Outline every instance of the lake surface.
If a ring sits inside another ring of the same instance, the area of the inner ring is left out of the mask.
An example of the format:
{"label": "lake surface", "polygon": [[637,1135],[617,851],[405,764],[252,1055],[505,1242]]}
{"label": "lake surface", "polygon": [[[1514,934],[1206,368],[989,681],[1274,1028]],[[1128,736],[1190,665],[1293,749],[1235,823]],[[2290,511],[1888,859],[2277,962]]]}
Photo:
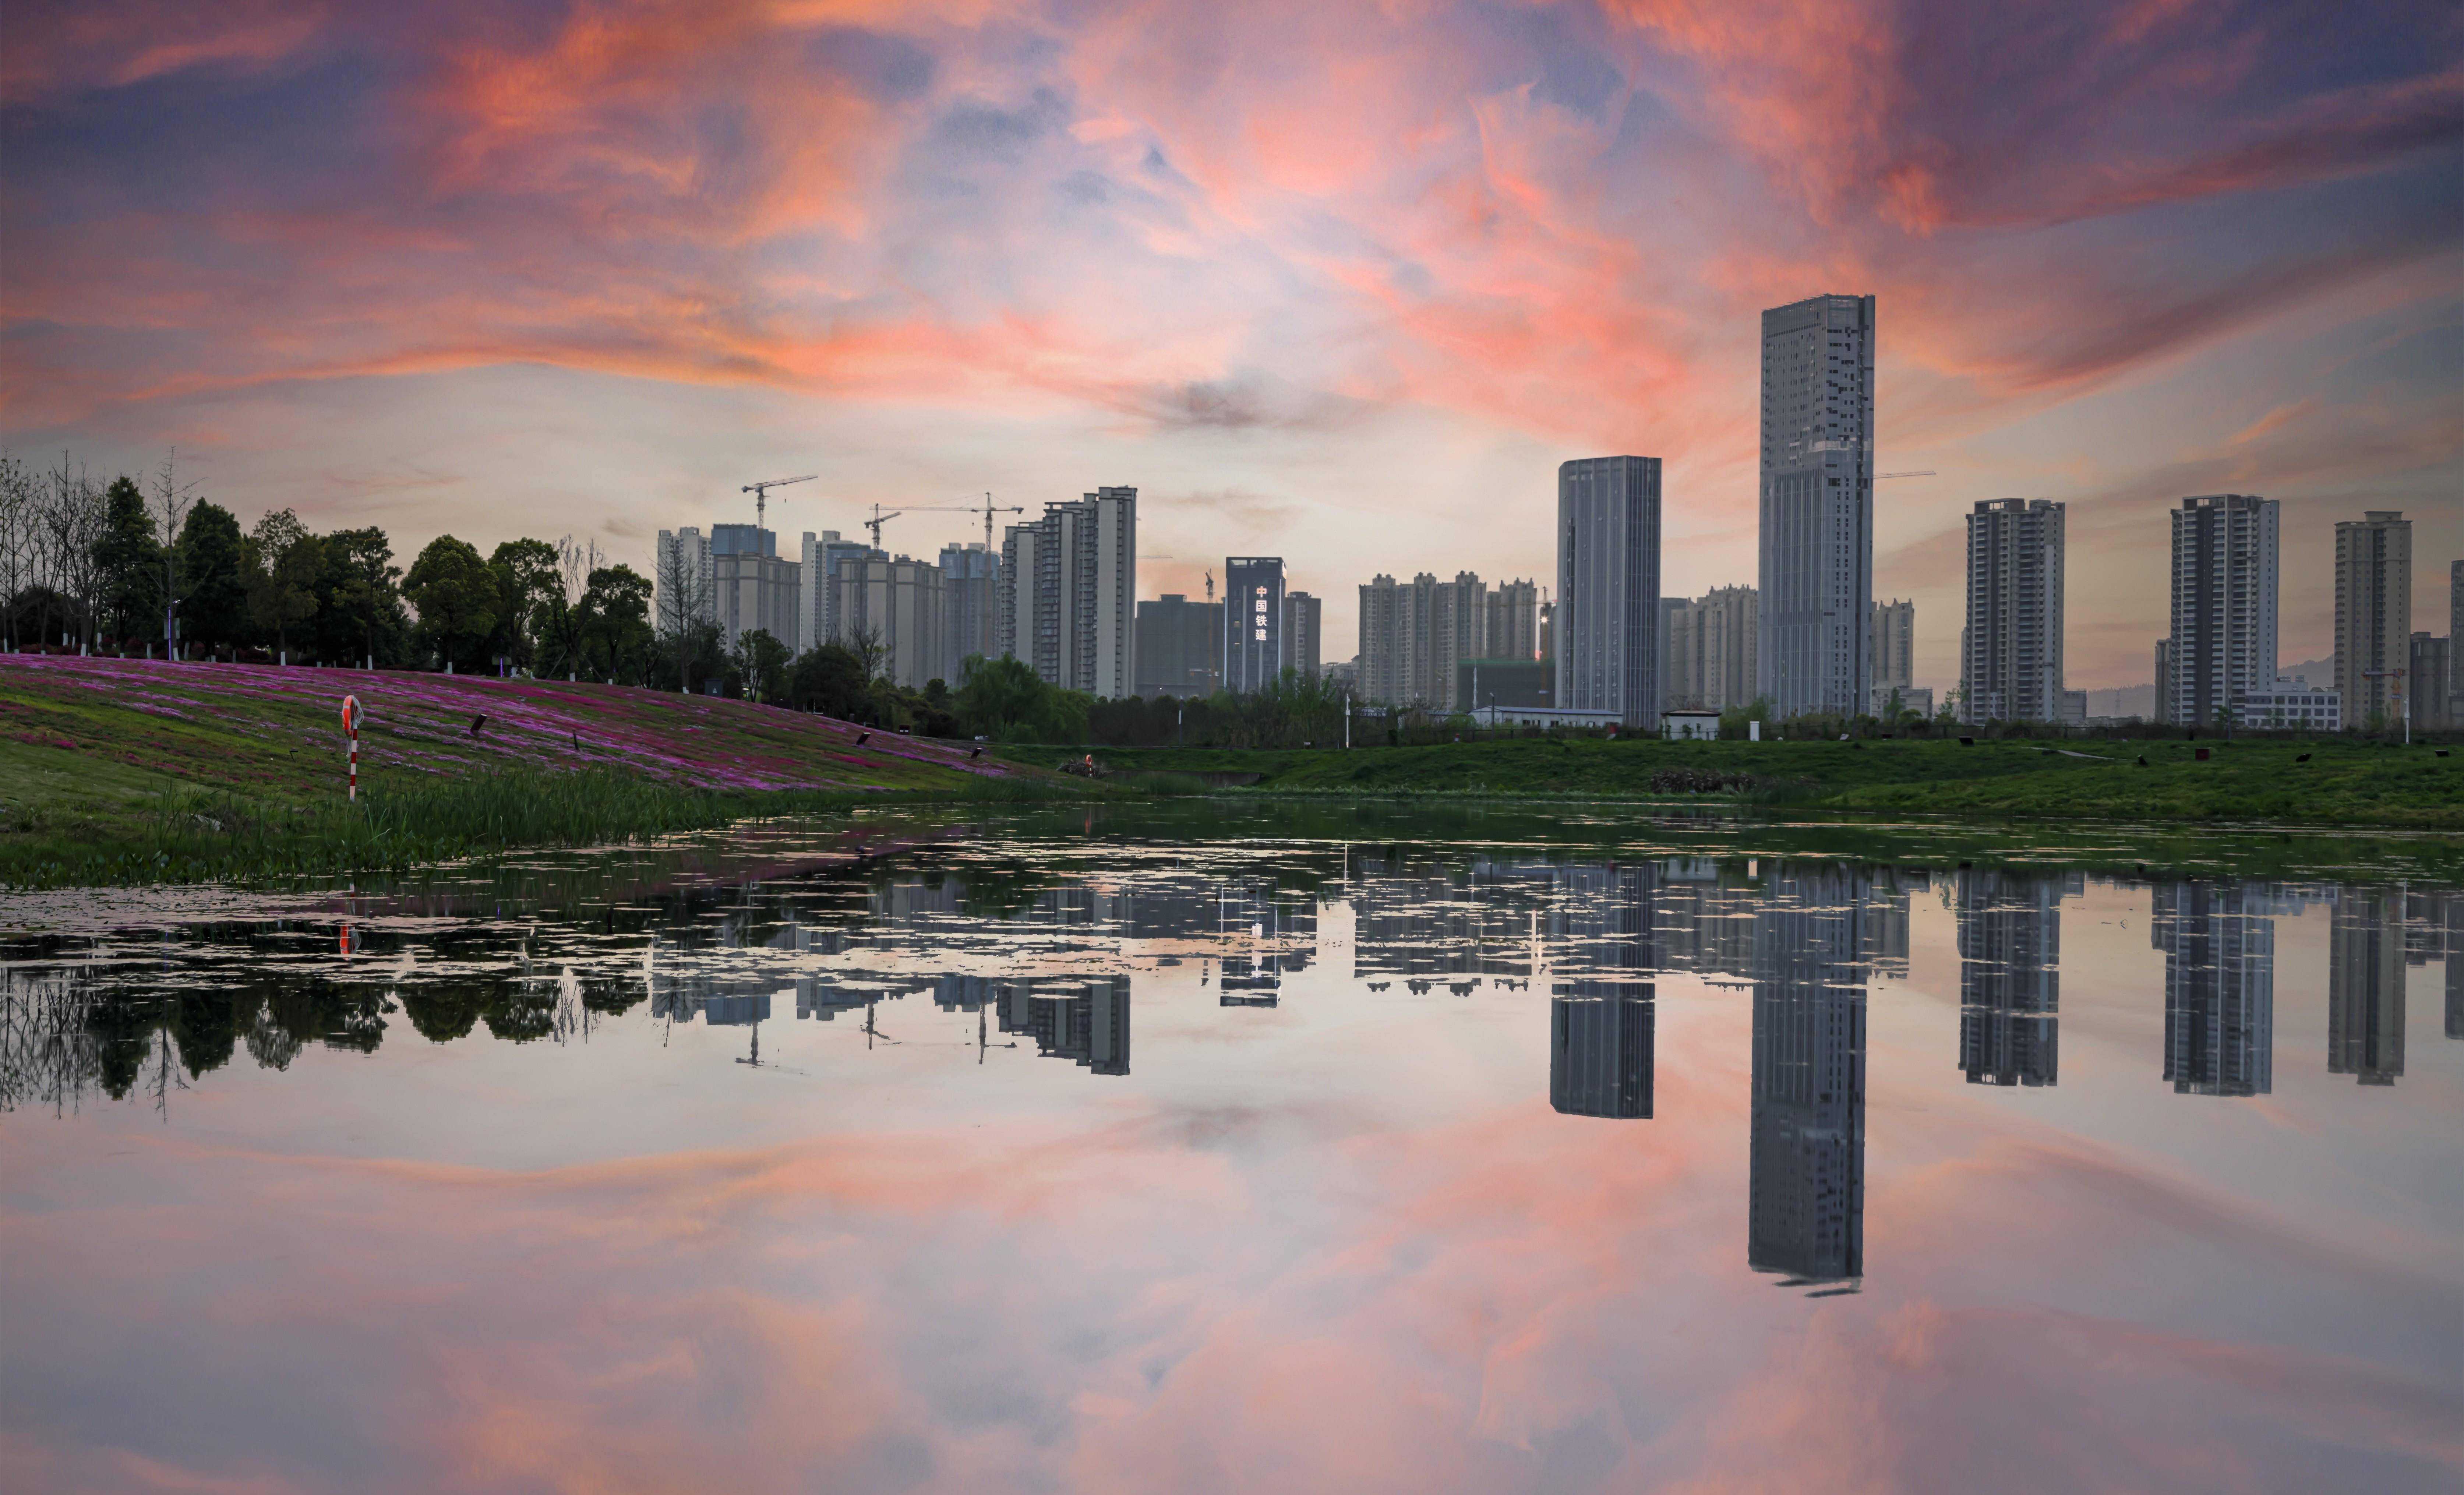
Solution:
{"label": "lake surface", "polygon": [[1748,826],[1588,811],[1356,811],[1210,805],[790,825],[346,889],[0,896],[0,1486],[14,1490],[756,1491],[2426,1490],[2464,1488],[2464,905],[2418,846],[2170,836],[2161,868],[2140,873],[2130,834],[1999,851],[1938,829]]}

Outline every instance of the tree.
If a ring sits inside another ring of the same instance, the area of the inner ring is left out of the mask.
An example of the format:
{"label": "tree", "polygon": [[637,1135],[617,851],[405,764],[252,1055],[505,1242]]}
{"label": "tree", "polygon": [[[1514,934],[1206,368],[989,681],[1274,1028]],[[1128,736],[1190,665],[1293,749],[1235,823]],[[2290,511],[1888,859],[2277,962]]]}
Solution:
{"label": "tree", "polygon": [[502,597],[498,575],[469,543],[449,535],[439,537],[424,549],[406,577],[404,594],[418,615],[415,637],[444,664],[468,667],[480,664],[497,627],[497,612]]}
{"label": "tree", "polygon": [[623,564],[591,570],[581,601],[577,605],[579,652],[588,671],[613,680],[640,682],[646,676],[655,641],[649,620],[653,589],[649,581]]}
{"label": "tree", "polygon": [[160,555],[145,496],[135,482],[123,475],[114,480],[104,494],[103,532],[96,543],[96,561],[101,574],[101,605],[114,637],[151,636],[159,615],[161,590]]}
{"label": "tree", "polygon": [[743,695],[748,700],[770,703],[785,693],[792,658],[786,647],[766,630],[756,628],[741,632],[730,661],[742,683]]}
{"label": "tree", "polygon": [[182,640],[196,640],[209,649],[217,644],[235,647],[246,636],[247,607],[241,532],[233,514],[208,500],[199,499],[187,509],[178,546],[177,574],[184,591],[179,599],[179,630]]}
{"label": "tree", "polygon": [[961,685],[954,699],[961,730],[1007,741],[1078,742],[1085,739],[1089,700],[1075,693],[1065,693],[1043,679],[1024,662],[1014,658],[988,659],[974,655],[965,660]]}
{"label": "tree", "polygon": [[13,651],[20,638],[14,622],[22,596],[33,583],[33,538],[36,493],[34,475],[25,463],[4,449],[0,449],[0,604],[5,604],[7,645]]}
{"label": "tree", "polygon": [[657,639],[672,652],[678,688],[691,693],[694,675],[693,664],[700,641],[715,635],[715,621],[712,617],[712,581],[704,566],[704,557],[688,548],[681,539],[659,551],[656,580]]}
{"label": "tree", "polygon": [[158,529],[158,548],[163,569],[161,602],[164,610],[162,635],[166,644],[166,659],[175,651],[171,642],[178,636],[175,627],[184,582],[180,567],[183,517],[192,501],[196,482],[184,485],[176,480],[176,447],[168,450],[163,466],[157,471],[151,501],[153,519]]}
{"label": "tree", "polygon": [[100,494],[82,468],[72,471],[65,451],[58,466],[50,473],[43,507],[43,541],[54,589],[70,603],[69,615],[61,621],[73,625],[78,639],[91,638],[100,591],[101,574],[95,551],[102,533],[103,506]]}
{"label": "tree", "polygon": [[789,702],[794,708],[849,720],[864,711],[868,701],[869,681],[858,657],[844,646],[832,642],[805,651],[796,660],[791,672],[788,690]]}
{"label": "tree", "polygon": [[401,569],[390,564],[390,542],[381,527],[337,531],[320,540],[320,568],[313,586],[318,598],[316,646],[319,658],[341,660],[363,658],[397,665],[407,657],[411,627],[400,593]]}
{"label": "tree", "polygon": [[542,613],[564,605],[558,548],[539,539],[525,538],[500,543],[488,561],[491,571],[495,573],[499,595],[495,634],[491,642],[491,651],[503,656],[521,669],[534,669],[537,661],[536,649]]}
{"label": "tree", "polygon": [[278,649],[287,654],[289,627],[313,617],[319,605],[315,586],[323,562],[320,544],[288,508],[266,513],[249,537],[243,549],[250,615],[260,630],[273,632]]}

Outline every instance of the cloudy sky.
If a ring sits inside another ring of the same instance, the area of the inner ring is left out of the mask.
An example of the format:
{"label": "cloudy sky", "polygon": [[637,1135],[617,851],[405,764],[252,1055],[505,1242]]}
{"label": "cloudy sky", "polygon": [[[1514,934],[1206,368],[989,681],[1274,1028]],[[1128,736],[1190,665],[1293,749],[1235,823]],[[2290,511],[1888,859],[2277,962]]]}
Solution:
{"label": "cloudy sky", "polygon": [[[2237,490],[2285,500],[2284,662],[2330,651],[2333,520],[2395,507],[2416,518],[2416,625],[2444,632],[2447,565],[2464,553],[2464,13],[2448,2],[2256,5],[2174,0],[1820,6],[1791,0],[1096,6],[1002,0],[331,5],[291,0],[14,1],[0,18],[0,442],[110,469],[158,466],[166,449],[242,519],[288,504],[315,526],[383,523],[405,561],[431,537],[589,536],[644,566],[657,527],[750,517],[739,483],[817,472],[772,507],[776,528],[849,530],[869,504],[1043,503],[1120,482],[1141,489],[1142,595],[1193,590],[1225,553],[1283,553],[1297,585],[1328,596],[1328,654],[1352,652],[1354,586],[1376,572],[1549,576],[1555,464],[1619,451],[1665,458],[1667,591],[1753,580],[1757,310],[1826,291],[1880,297],[1880,466],[1939,473],[1886,485],[1877,525],[1877,593],[1918,599],[1920,679],[1953,680],[1962,515],[1976,498],[2044,495],[2071,503],[2070,684],[2144,682],[2165,608],[2165,506],[2185,494]],[[981,533],[961,515],[913,515],[889,530],[900,551]]]}

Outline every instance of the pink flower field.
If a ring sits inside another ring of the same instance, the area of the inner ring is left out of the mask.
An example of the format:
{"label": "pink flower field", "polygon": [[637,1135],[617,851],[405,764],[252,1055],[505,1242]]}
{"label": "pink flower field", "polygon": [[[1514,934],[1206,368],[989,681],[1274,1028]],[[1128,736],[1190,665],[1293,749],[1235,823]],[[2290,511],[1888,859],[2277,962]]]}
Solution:
{"label": "pink flower field", "polygon": [[877,732],[858,747],[860,728],[838,720],[740,702],[600,685],[350,670],[0,654],[0,763],[33,754],[38,765],[55,770],[79,761],[259,792],[341,791],[344,767],[343,698],[356,695],[363,713],[360,758],[362,784],[518,767],[548,769],[612,766],[678,784],[725,789],[925,789],[956,786],[968,777],[1009,778],[1031,772],[970,756],[969,748]]}

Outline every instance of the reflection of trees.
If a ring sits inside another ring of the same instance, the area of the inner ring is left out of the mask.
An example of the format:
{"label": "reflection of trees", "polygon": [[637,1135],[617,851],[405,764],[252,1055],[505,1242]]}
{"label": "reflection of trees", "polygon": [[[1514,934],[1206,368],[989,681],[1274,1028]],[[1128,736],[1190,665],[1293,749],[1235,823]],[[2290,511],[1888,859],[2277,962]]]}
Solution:
{"label": "reflection of trees", "polygon": [[520,1043],[544,1039],[555,1033],[558,1002],[556,990],[517,982],[499,983],[492,1000],[483,1007],[482,1018],[492,1035],[500,1040]]}
{"label": "reflection of trees", "polygon": [[192,1079],[228,1064],[237,1045],[237,1032],[230,995],[219,992],[188,992],[178,998],[172,1021],[181,1057]]}
{"label": "reflection of trees", "polygon": [[401,1005],[413,1029],[433,1043],[445,1044],[470,1035],[489,1002],[493,983],[465,981],[433,983],[401,989],[397,995]]}

